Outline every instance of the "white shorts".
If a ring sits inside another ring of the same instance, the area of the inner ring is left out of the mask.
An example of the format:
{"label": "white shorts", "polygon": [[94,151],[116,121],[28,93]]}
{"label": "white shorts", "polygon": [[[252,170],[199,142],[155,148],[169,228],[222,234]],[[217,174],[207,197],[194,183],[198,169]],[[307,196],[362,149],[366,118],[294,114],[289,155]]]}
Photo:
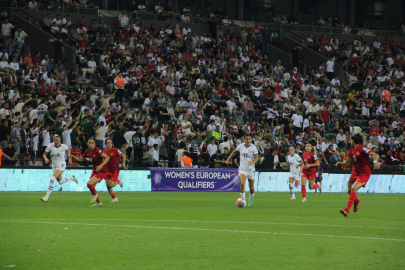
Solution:
{"label": "white shorts", "polygon": [[295,173],[290,172],[289,174],[289,178],[294,178],[294,179],[299,181],[300,179],[301,181],[301,174],[299,172]]}
{"label": "white shorts", "polygon": [[238,176],[239,175],[243,174],[247,176],[248,179],[250,179],[254,180],[255,178],[255,170],[250,168],[239,168],[238,172]]}
{"label": "white shorts", "polygon": [[65,171],[66,167],[66,163],[52,163],[52,169],[54,173],[56,170]]}

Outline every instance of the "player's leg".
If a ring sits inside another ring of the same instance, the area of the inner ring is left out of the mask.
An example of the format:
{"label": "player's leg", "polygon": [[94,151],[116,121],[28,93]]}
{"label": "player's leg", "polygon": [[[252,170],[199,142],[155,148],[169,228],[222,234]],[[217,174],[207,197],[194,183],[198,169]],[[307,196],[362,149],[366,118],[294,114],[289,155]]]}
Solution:
{"label": "player's leg", "polygon": [[289,187],[291,195],[292,196],[291,199],[295,199],[295,195],[293,189],[293,183],[295,178],[290,176],[289,179]]}
{"label": "player's leg", "polygon": [[309,188],[310,190],[317,189],[319,186],[319,184],[315,184],[315,182],[316,174],[315,173],[308,176],[309,184]]}
{"label": "player's leg", "polygon": [[250,191],[248,192],[250,193],[249,196],[249,202],[248,206],[250,207],[253,206],[253,199],[255,194],[254,185],[254,181],[256,180],[248,178],[250,179],[248,179],[249,187]]}
{"label": "player's leg", "polygon": [[94,204],[96,201],[98,204],[101,203],[99,198],[98,193],[95,188],[95,187],[100,180],[98,177],[94,176],[87,182],[87,187],[88,187],[90,191],[93,196],[91,202],[89,203]]}
{"label": "player's leg", "polygon": [[239,176],[241,181],[240,188],[240,196],[244,201],[245,199],[245,186],[247,175],[243,173],[240,173]]}
{"label": "player's leg", "polygon": [[301,177],[301,188],[302,198],[303,196],[302,202],[306,202],[306,189],[307,177],[304,173]]}
{"label": "player's leg", "polygon": [[118,200],[114,192],[113,188],[117,183],[114,182],[109,179],[105,179],[107,189],[112,198],[112,201],[110,202],[118,202]]}
{"label": "player's leg", "polygon": [[358,189],[364,186],[364,183],[362,183],[356,180],[359,180],[357,176],[353,176],[353,174],[349,180],[348,186],[349,188],[349,197],[348,201],[347,206],[345,209],[341,209],[340,211],[341,215],[342,213],[346,218],[354,202],[355,203],[356,201],[355,210],[357,212],[358,205],[360,201],[359,201],[357,197],[357,193]]}
{"label": "player's leg", "polygon": [[354,182],[350,182],[349,180],[348,185],[348,193],[350,196],[352,185],[353,187]]}
{"label": "player's leg", "polygon": [[53,190],[55,182],[56,181],[61,179],[61,174],[62,176],[63,171],[59,170],[54,167],[53,168],[53,174],[50,179],[50,182],[46,196],[45,196],[40,199],[44,202],[46,202],[49,198],[49,197]]}
{"label": "player's leg", "polygon": [[[75,175],[72,175],[72,176],[59,179],[58,180],[59,184],[63,184],[69,181],[74,181],[77,185],[78,183],[78,181],[75,177]],[[64,166],[66,165],[61,165]]]}

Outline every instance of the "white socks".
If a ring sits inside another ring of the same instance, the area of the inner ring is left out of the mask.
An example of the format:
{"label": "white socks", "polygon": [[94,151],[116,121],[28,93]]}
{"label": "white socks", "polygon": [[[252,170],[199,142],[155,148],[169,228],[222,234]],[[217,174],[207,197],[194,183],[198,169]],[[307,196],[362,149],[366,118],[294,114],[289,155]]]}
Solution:
{"label": "white socks", "polygon": [[65,183],[69,181],[72,181],[73,179],[73,177],[65,177],[67,178],[63,178],[63,179],[59,181],[59,184],[61,184]]}
{"label": "white socks", "polygon": [[289,186],[290,192],[293,198],[294,197],[295,197],[293,189],[293,183],[289,183]]}
{"label": "white socks", "polygon": [[254,198],[255,193],[251,194],[249,194],[249,200],[253,200],[253,196]]}
{"label": "white socks", "polygon": [[245,193],[240,193],[241,198],[244,200],[245,200]]}
{"label": "white socks", "polygon": [[50,184],[48,188],[47,195],[46,193],[46,198],[48,199],[50,195],[53,190],[54,184],[56,180],[56,179],[53,175],[50,180]]}

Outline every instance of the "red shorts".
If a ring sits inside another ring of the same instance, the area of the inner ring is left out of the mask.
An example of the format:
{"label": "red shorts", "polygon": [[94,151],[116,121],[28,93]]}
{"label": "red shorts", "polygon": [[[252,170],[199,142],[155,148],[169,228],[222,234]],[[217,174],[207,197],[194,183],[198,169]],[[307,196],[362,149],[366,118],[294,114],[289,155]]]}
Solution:
{"label": "red shorts", "polygon": [[307,178],[309,180],[315,180],[316,176],[316,173],[308,173],[302,172],[301,177]]}
{"label": "red shorts", "polygon": [[109,179],[114,182],[117,183],[120,181],[118,179],[119,175],[119,171],[115,171],[117,172],[109,172],[105,174],[108,176],[103,178],[105,179]]}
{"label": "red shorts", "polygon": [[363,184],[363,187],[365,187],[367,182],[369,181],[370,177],[370,175],[364,174],[358,174],[354,172],[353,171],[349,180],[349,183],[359,182]]}

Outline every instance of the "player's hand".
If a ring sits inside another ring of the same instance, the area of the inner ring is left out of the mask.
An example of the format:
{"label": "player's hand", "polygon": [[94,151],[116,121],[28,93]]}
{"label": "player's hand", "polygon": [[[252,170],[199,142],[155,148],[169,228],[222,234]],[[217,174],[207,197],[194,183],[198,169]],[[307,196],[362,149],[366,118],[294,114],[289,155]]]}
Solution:
{"label": "player's hand", "polygon": [[48,164],[49,163],[49,159],[45,159],[45,163]]}
{"label": "player's hand", "polygon": [[299,168],[300,166],[301,165],[296,165],[295,168]]}
{"label": "player's hand", "polygon": [[308,164],[304,166],[307,170],[308,169],[310,168],[310,165]]}
{"label": "player's hand", "polygon": [[99,172],[101,170],[102,166],[100,165],[96,167],[96,172]]}
{"label": "player's hand", "polygon": [[121,167],[125,170],[128,170],[128,168],[124,165]]}
{"label": "player's hand", "polygon": [[374,162],[374,169],[380,169],[380,165],[377,161],[375,164]]}
{"label": "player's hand", "polygon": [[248,162],[249,166],[253,166],[254,165],[253,161],[250,161]]}

